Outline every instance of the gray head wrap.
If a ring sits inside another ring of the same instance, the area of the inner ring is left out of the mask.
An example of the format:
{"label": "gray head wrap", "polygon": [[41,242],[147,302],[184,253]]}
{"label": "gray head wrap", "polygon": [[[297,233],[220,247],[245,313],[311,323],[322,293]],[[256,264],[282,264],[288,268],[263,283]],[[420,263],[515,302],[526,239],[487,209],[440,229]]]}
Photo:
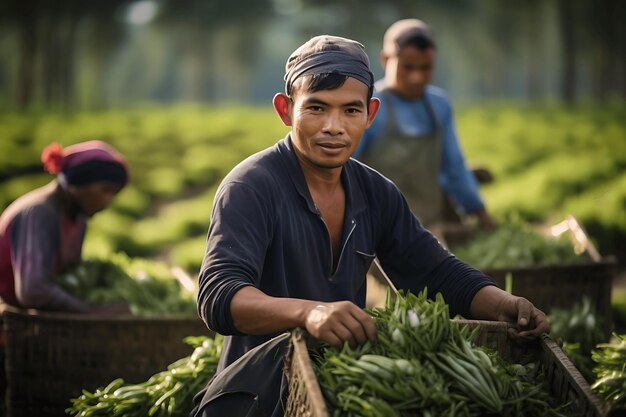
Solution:
{"label": "gray head wrap", "polygon": [[393,56],[397,54],[410,40],[418,37],[422,38],[434,46],[435,44],[433,34],[428,25],[422,21],[417,19],[402,19],[392,24],[387,30],[384,35],[383,46],[383,52],[389,56]]}
{"label": "gray head wrap", "polygon": [[361,43],[345,38],[327,35],[321,35],[311,39],[294,51],[288,59],[285,68],[285,73],[286,91],[289,91],[296,79],[303,76],[330,73],[334,73],[355,78],[371,88],[373,84],[373,75],[370,69],[369,59]]}

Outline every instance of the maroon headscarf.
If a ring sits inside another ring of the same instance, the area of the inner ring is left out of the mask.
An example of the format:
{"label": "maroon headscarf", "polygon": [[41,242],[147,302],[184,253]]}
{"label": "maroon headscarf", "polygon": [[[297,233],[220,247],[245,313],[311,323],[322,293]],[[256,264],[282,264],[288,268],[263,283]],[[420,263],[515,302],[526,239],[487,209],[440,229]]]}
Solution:
{"label": "maroon headscarf", "polygon": [[127,184],[130,176],[127,164],[122,154],[106,143],[96,140],[79,143],[63,148],[57,143],[50,144],[42,152],[41,159],[45,169],[51,173],[63,176],[68,184],[80,186],[99,181],[108,181],[123,185]]}

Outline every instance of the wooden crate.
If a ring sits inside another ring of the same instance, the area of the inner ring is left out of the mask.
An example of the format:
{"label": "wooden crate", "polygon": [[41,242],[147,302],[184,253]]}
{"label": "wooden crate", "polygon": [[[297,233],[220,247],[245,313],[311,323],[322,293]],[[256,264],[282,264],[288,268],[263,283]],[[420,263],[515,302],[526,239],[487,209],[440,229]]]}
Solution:
{"label": "wooden crate", "polygon": [[127,316],[97,316],[43,312],[6,307],[3,316],[6,355],[5,364],[7,384],[6,406],[8,417],[25,417],[64,416],[71,399],[79,396],[82,389],[92,391],[120,377],[130,384],[144,381],[157,372],[167,369],[169,364],[190,354],[194,349],[182,341],[186,336],[213,335],[199,318],[158,317],[150,318]]}
{"label": "wooden crate", "polygon": [[[474,326],[481,325],[476,343],[480,345],[485,345],[497,350],[504,358],[514,360],[522,355],[533,354],[544,366],[546,379],[549,383],[551,395],[563,402],[572,402],[584,417],[607,417],[622,414],[611,414],[606,404],[591,391],[589,385],[556,343],[545,336],[532,345],[520,347],[510,342],[507,336],[508,324],[503,322],[460,320],[459,322]],[[292,333],[290,354],[287,361],[287,374],[289,382],[289,395],[286,407],[285,417],[330,417],[324,398],[312,367],[307,348],[307,337],[303,332],[297,331]]]}

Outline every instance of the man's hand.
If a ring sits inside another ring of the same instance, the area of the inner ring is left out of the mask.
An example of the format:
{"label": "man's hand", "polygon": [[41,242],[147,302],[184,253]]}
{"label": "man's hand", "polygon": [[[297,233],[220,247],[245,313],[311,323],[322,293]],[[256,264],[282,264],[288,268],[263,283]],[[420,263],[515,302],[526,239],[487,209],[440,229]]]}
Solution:
{"label": "man's hand", "polygon": [[487,209],[482,209],[475,213],[479,221],[481,227],[488,230],[492,230],[496,228],[497,227],[497,223],[496,222],[493,218],[486,210]]}
{"label": "man's hand", "polygon": [[376,328],[374,319],[357,306],[349,301],[340,301],[342,302],[324,303],[318,303],[306,312],[305,326],[306,330],[314,337],[325,342],[334,347],[340,348],[344,342],[348,342],[351,347],[364,344],[367,340],[376,341]]}
{"label": "man's hand", "polygon": [[314,337],[335,347],[341,347],[346,340],[352,347],[363,344],[368,340],[376,341],[376,329],[374,319],[353,303],[348,301],[330,302],[322,302],[310,300],[269,296],[253,286],[246,286],[237,291],[231,302],[231,311],[234,324],[237,330],[245,334],[264,335],[289,331],[298,327],[304,328]]}
{"label": "man's hand", "polygon": [[516,322],[516,328],[509,329],[509,333],[513,338],[518,339],[527,340],[536,338],[545,333],[549,333],[550,329],[548,320],[544,312],[536,308],[531,302],[524,298],[512,296],[503,300],[500,311],[498,315],[498,320],[512,322]]}
{"label": "man's hand", "polygon": [[550,329],[549,323],[545,313],[534,306],[531,302],[524,298],[512,295],[495,286],[487,286],[480,289],[473,299],[471,305],[471,310],[472,316],[478,319],[504,321],[516,323],[516,328],[510,330],[511,336],[516,339],[528,340],[537,338],[543,333],[549,333]]}

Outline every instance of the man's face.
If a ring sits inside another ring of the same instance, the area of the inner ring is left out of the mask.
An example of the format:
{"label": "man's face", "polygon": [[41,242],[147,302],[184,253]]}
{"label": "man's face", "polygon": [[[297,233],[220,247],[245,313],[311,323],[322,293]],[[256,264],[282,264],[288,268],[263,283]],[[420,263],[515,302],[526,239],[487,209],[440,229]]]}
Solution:
{"label": "man's face", "polygon": [[400,50],[396,56],[387,56],[383,55],[382,60],[385,71],[385,79],[387,86],[393,90],[399,95],[404,98],[411,99],[418,98],[422,96],[426,87],[432,81],[435,57],[435,48],[428,48],[423,50],[411,45],[407,45]]}
{"label": "man's face", "polygon": [[[379,102],[375,99],[368,103],[368,86],[350,76],[341,87],[331,90],[322,90],[308,93],[309,77],[305,77],[302,81],[295,83],[292,95],[292,99],[288,104],[289,108],[287,118],[281,117],[286,124],[292,127],[292,138],[296,153],[302,164],[315,170],[340,168],[350,157],[357,147],[365,129],[369,127],[375,116]],[[282,96],[285,100],[289,100],[286,96]],[[281,111],[276,107],[280,115]]]}

